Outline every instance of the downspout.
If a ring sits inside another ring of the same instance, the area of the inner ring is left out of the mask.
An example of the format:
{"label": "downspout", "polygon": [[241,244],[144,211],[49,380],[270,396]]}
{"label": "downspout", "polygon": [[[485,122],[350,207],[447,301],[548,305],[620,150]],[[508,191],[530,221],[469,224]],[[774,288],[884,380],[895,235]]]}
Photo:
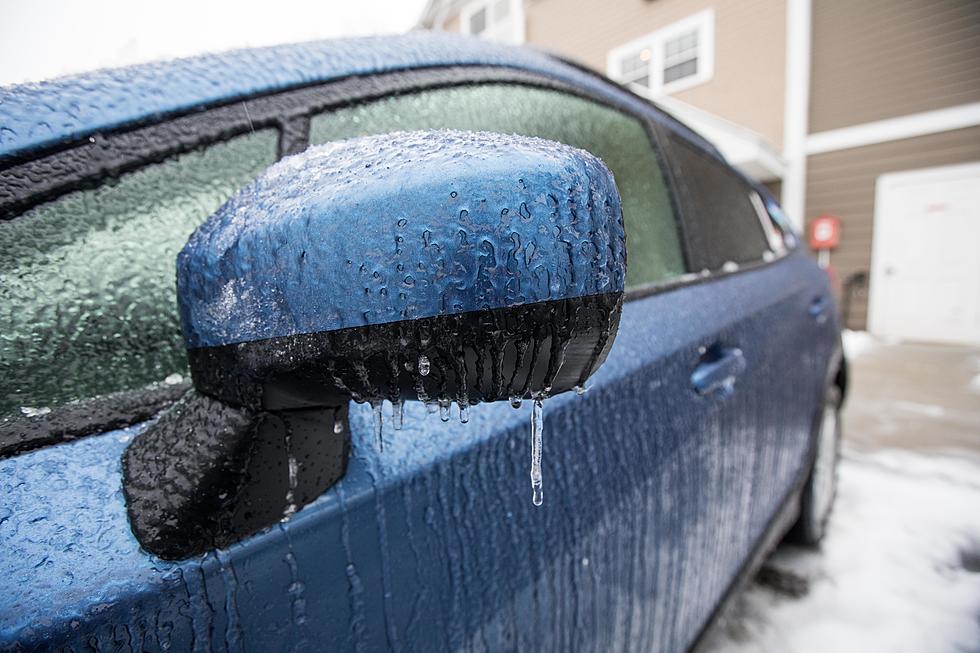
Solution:
{"label": "downspout", "polygon": [[786,162],[786,170],[782,185],[781,202],[783,210],[796,228],[802,231],[805,220],[806,198],[806,141],[808,133],[808,122],[811,62],[811,26],[812,0],[787,0],[786,29],[786,68],[784,114],[783,157]]}

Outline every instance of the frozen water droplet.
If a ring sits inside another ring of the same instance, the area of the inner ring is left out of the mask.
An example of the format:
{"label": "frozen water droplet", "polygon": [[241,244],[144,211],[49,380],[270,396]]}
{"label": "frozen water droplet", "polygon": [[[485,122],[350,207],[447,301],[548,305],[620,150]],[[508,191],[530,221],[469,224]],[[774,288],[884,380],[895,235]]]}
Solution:
{"label": "frozen water droplet", "polygon": [[430,364],[429,359],[424,355],[420,355],[418,362],[418,371],[421,376],[427,376],[430,371]]}
{"label": "frozen water droplet", "polygon": [[290,455],[288,459],[288,481],[290,490],[295,490],[297,485],[298,471],[298,462],[294,455]]}
{"label": "frozen water droplet", "polygon": [[400,430],[403,428],[404,410],[404,402],[399,399],[392,404],[392,422],[395,430]]}
{"label": "frozen water droplet", "polygon": [[164,379],[164,383],[168,385],[173,385],[180,384],[183,380],[183,376],[178,373],[174,373],[169,375]]}
{"label": "frozen water droplet", "polygon": [[438,402],[427,402],[426,405],[427,412],[431,414],[437,412],[439,408]]}
{"label": "frozen water droplet", "polygon": [[333,431],[336,434],[340,434],[343,430],[343,426],[342,422],[338,420],[334,422]]}
{"label": "frozen water droplet", "polygon": [[24,406],[20,410],[23,416],[30,417],[34,417],[46,415],[51,412],[51,407],[28,407]]}
{"label": "frozen water droplet", "polygon": [[440,419],[444,422],[448,422],[450,418],[450,403],[448,399],[441,399],[439,402],[440,415]]}
{"label": "frozen water droplet", "polygon": [[543,399],[535,398],[533,404],[531,422],[531,465],[530,474],[532,490],[532,502],[535,506],[539,506],[543,503],[541,466],[542,454],[543,410]]}
{"label": "frozen water droplet", "polygon": [[511,407],[515,409],[519,409],[522,405],[522,401],[521,397],[517,396],[513,396],[509,399]]}
{"label": "frozen water droplet", "polygon": [[461,403],[459,407],[459,412],[460,422],[464,424],[469,422],[469,406],[463,403]]}
{"label": "frozen water droplet", "polygon": [[383,451],[384,442],[383,441],[383,425],[382,404],[382,400],[376,400],[371,402],[374,415],[375,437],[380,451]]}
{"label": "frozen water droplet", "polygon": [[578,385],[574,387],[574,389],[577,395],[581,396],[585,394],[586,390],[585,386],[583,385]]}

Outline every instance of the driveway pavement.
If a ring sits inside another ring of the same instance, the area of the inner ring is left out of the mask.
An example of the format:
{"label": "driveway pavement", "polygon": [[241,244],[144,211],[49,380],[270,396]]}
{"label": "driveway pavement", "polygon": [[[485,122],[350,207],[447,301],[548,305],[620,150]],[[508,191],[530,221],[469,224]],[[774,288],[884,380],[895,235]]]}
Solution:
{"label": "driveway pavement", "polygon": [[934,345],[882,343],[863,333],[847,333],[844,342],[851,364],[851,386],[844,416],[845,439],[838,474],[838,493],[825,541],[818,551],[783,545],[770,558],[753,582],[728,606],[705,649],[714,653],[750,652],[813,653],[829,651],[934,652],[980,652],[980,349]]}
{"label": "driveway pavement", "polygon": [[851,384],[844,415],[845,435],[848,442],[860,450],[894,447],[914,449],[970,449],[980,452],[980,348],[922,344],[882,344],[866,333],[847,333],[845,344],[851,355]]}

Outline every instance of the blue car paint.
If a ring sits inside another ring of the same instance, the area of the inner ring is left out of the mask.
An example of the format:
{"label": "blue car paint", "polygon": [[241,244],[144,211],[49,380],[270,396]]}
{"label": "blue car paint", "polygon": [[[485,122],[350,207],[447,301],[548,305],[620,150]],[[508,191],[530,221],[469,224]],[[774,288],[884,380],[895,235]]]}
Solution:
{"label": "blue car paint", "polygon": [[[351,416],[354,453],[345,479],[287,522],[222,551],[179,563],[165,563],[141,551],[127,524],[118,464],[122,451],[140,426],[0,460],[4,504],[0,517],[0,649],[46,649],[64,645],[112,650],[514,650],[681,650],[691,643],[799,475],[807,456],[812,418],[837,338],[836,324],[812,320],[807,311],[814,292],[827,292],[827,276],[799,251],[770,265],[626,303],[617,341],[583,397],[565,394],[545,402],[545,505],[535,509],[527,494],[528,406],[516,412],[504,403],[475,406],[469,424],[442,423],[415,401],[406,406],[405,430],[391,434],[382,454],[375,447],[370,409],[354,405]],[[727,400],[699,396],[689,382],[706,345],[739,346],[747,362]]]}
{"label": "blue car paint", "polygon": [[714,148],[708,142],[669,116],[657,111],[636,96],[546,54],[527,48],[503,47],[485,41],[441,33],[415,32],[399,36],[344,39],[237,51],[166,62],[151,63],[114,70],[104,70],[43,82],[0,88],[0,160],[33,149],[50,146],[98,132],[250,96],[353,76],[428,67],[477,65],[513,68],[542,74],[581,87],[657,121],[714,152]]}
{"label": "blue car paint", "polygon": [[510,135],[441,130],[371,136],[314,147],[279,162],[229,200],[191,236],[177,260],[178,299],[185,340],[189,348],[229,344],[624,291],[626,249],[620,197],[608,168],[593,154],[547,140]]}

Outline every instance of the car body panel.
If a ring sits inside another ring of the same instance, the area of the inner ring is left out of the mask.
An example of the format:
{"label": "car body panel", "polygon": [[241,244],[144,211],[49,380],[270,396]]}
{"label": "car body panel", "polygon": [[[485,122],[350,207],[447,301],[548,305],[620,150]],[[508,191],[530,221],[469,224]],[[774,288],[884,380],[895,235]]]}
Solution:
{"label": "car body panel", "polygon": [[[516,411],[504,403],[475,406],[468,424],[444,423],[415,401],[406,406],[404,431],[387,432],[384,453],[377,450],[370,408],[351,405],[353,455],[345,478],[289,521],[201,559],[169,564],[143,552],[127,526],[119,458],[139,426],[27,453],[0,462],[4,498],[0,522],[0,648],[44,649],[63,645],[156,651],[192,643],[195,650],[365,650],[398,649],[681,650],[692,644],[766,531],[766,526],[808,470],[811,418],[838,341],[835,320],[816,321],[807,313],[814,292],[827,292],[826,275],[800,250],[779,261],[630,301],[624,307],[618,338],[585,395],[563,394],[545,402],[545,505],[533,507],[527,481],[528,405]],[[729,397],[701,397],[689,383],[705,348],[718,342],[743,349],[747,365]]]}

